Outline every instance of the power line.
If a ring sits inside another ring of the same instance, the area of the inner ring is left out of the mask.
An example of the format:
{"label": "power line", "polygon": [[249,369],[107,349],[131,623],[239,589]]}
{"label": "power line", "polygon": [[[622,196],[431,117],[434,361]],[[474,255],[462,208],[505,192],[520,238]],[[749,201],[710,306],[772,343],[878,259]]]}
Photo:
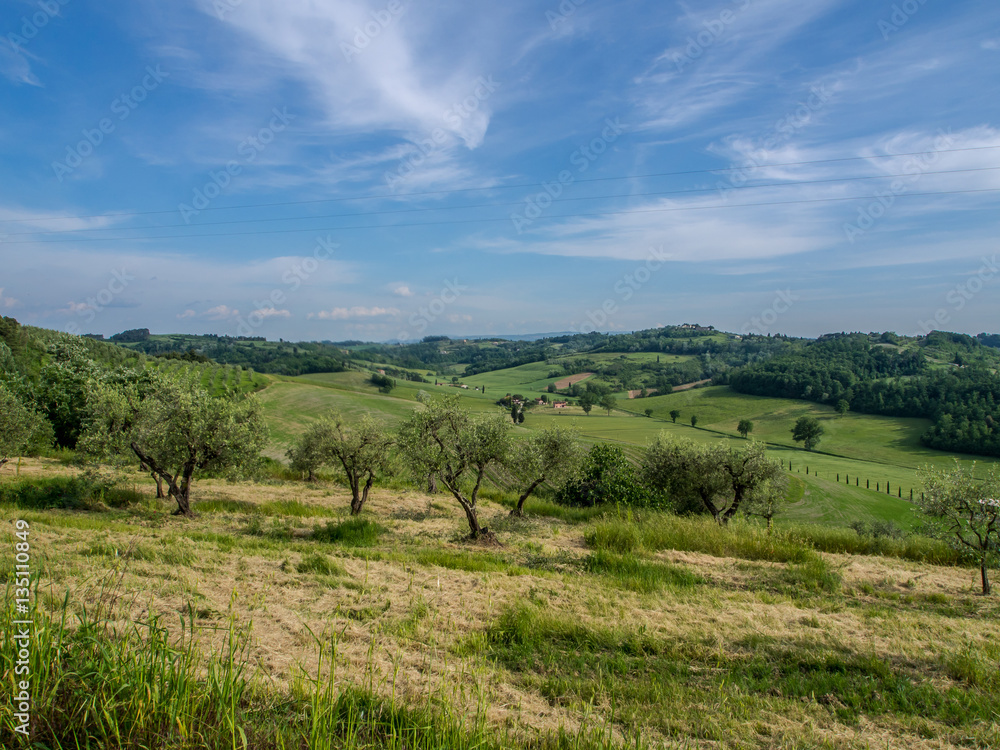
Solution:
{"label": "power line", "polygon": [[[84,229],[70,229],[9,233],[7,237],[42,235],[77,234],[87,232],[127,231],[214,226],[294,221],[346,217],[373,216],[412,213],[520,206],[524,201],[502,203],[488,203],[459,206],[445,206],[316,215],[233,220],[200,223],[196,225],[181,223],[140,227],[104,227]],[[895,178],[913,176],[908,173],[902,173],[816,180],[795,181],[726,187],[725,190],[743,190],[833,183]],[[719,188],[704,188],[667,191],[560,198],[552,198],[552,203],[574,202],[578,201],[693,194],[718,192]],[[920,176],[990,171],[999,170],[998,166],[990,167],[922,172]]]}
{"label": "power line", "polygon": [[[5,245],[48,244],[82,242],[104,242],[184,239],[188,238],[225,237],[302,233],[306,232],[343,231],[366,229],[387,229],[466,224],[508,222],[509,218],[494,219],[474,219],[402,224],[379,224],[316,228],[219,233],[190,234],[156,237],[83,238],[57,240],[24,240],[0,243]],[[581,218],[636,214],[729,209],[850,201],[876,200],[878,196],[867,195],[835,198],[704,206],[692,206],[626,211],[613,211],[592,213],[561,214],[553,216],[538,217],[533,221],[569,218]],[[1000,192],[1000,188],[979,189],[899,194],[895,198],[902,198]]]}
{"label": "power line", "polygon": [[[827,164],[943,153],[953,153],[997,149],[1000,145],[899,153],[769,164],[754,164],[746,166],[591,178],[574,180],[573,184],[578,184],[622,180],[745,171],[749,168],[760,169]],[[199,210],[204,211],[236,210],[247,208],[257,208],[377,199],[394,199],[507,189],[540,187],[539,182],[506,185],[391,194],[378,194],[307,200],[249,204],[230,206],[208,207]],[[36,217],[20,219],[2,219],[0,223],[28,223],[40,221],[161,215],[174,213],[177,209],[135,212],[106,212],[101,214]]]}

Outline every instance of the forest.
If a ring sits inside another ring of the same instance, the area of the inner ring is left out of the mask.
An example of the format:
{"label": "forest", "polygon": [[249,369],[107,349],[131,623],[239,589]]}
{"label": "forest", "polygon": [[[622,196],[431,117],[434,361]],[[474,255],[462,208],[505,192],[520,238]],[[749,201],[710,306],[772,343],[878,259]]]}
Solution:
{"label": "forest", "polygon": [[[920,341],[917,349],[900,349],[860,334],[831,336],[807,344],[802,350],[747,367],[731,374],[725,381],[734,391],[753,395],[800,399],[837,406],[843,400],[852,411],[878,415],[929,418],[934,423],[922,437],[924,443],[934,449],[1000,457],[1000,427],[997,423],[996,409],[1000,399],[1000,381],[996,374],[996,356],[973,337],[933,332]],[[941,355],[951,355],[950,361],[942,362]]]}

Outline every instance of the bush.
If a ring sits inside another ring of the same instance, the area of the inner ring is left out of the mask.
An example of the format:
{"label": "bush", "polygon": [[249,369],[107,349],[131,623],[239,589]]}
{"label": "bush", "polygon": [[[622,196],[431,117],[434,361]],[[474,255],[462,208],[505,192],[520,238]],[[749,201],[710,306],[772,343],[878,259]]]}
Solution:
{"label": "bush", "polygon": [[371,375],[370,381],[373,385],[377,386],[380,392],[388,395],[396,385],[396,381],[388,376],[375,373]]}
{"label": "bush", "polygon": [[620,447],[607,444],[596,444],[591,449],[586,459],[580,477],[569,481],[561,488],[557,495],[558,502],[575,507],[590,507],[607,503],[618,503],[628,506],[644,507],[650,505],[650,499],[637,478],[634,467],[628,461]]}

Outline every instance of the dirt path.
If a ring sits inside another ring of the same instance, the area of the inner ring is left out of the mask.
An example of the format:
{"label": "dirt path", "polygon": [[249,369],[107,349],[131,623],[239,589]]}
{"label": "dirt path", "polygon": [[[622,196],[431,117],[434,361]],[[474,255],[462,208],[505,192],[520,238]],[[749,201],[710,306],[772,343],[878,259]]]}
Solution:
{"label": "dirt path", "polygon": [[580,382],[593,375],[590,371],[573,375],[558,381],[556,381],[555,385],[557,389],[564,389],[569,387],[573,384]]}
{"label": "dirt path", "polygon": [[673,392],[688,390],[711,382],[711,379],[705,379],[703,380],[697,381],[673,387]]}
{"label": "dirt path", "polygon": [[[628,398],[631,399],[639,398],[642,392],[642,389],[637,390],[628,390]],[[647,395],[652,395],[658,392],[659,389],[655,388],[647,388]]]}

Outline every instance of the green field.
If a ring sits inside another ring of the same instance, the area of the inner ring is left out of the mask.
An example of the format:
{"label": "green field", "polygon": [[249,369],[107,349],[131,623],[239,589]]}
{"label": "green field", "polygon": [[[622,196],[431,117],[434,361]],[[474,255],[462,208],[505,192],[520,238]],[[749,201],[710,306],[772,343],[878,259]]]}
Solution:
{"label": "green field", "polygon": [[[689,424],[691,415],[698,416],[698,426],[735,436],[738,422],[745,418],[754,422],[752,436],[770,443],[795,448],[791,437],[791,427],[800,416],[808,415],[819,419],[825,431],[817,450],[859,460],[915,469],[928,463],[943,466],[951,463],[952,455],[927,448],[920,443],[920,437],[930,424],[930,420],[866,415],[851,412],[841,418],[833,408],[804,401],[770,398],[739,394],[723,386],[713,386],[642,399],[620,400],[622,408],[639,413],[651,407],[654,419],[667,420],[672,409],[681,411],[678,423]],[[960,456],[964,460],[977,460],[982,463],[992,463],[991,458]]]}
{"label": "green field", "polygon": [[[956,457],[920,446],[919,437],[927,421],[852,414],[841,417],[831,409],[806,402],[739,395],[724,387],[708,387],[643,399],[618,401],[624,410],[655,409],[653,418],[618,410],[609,415],[596,407],[589,416],[576,406],[560,411],[547,406],[529,409],[523,429],[533,430],[556,424],[571,426],[585,443],[608,442],[620,443],[633,458],[662,432],[700,442],[724,441],[737,446],[744,443],[734,430],[741,417],[755,421],[753,437],[770,442],[769,455],[791,469],[791,475],[803,482],[801,496],[787,508],[783,521],[814,522],[844,526],[854,520],[889,520],[911,528],[915,519],[909,500],[910,491],[921,492],[916,470],[925,465],[948,466]],[[546,382],[547,364],[537,363],[463,379],[469,386],[486,385],[487,393],[448,386],[399,381],[390,395],[379,393],[367,373],[355,371],[309,375],[295,378],[277,378],[260,395],[271,430],[270,455],[278,459],[304,428],[323,413],[334,410],[356,417],[368,412],[395,426],[415,408],[419,391],[438,396],[459,394],[465,406],[476,411],[493,411],[495,399],[508,392],[532,393],[524,384]],[[806,452],[792,443],[789,432],[796,418],[806,414],[819,417],[826,431],[816,452]],[[667,415],[674,407],[683,413],[675,425]],[[988,459],[959,456],[963,462],[975,460],[984,466],[994,462]],[[698,428],[689,426],[690,415],[699,415]]]}
{"label": "green field", "polygon": [[649,363],[674,364],[692,359],[690,355],[679,355],[651,352],[632,352],[628,353],[610,352],[598,352],[569,355],[562,357],[555,358],[551,361],[558,364],[563,360],[587,359],[597,362],[603,363],[622,360],[641,363]]}

